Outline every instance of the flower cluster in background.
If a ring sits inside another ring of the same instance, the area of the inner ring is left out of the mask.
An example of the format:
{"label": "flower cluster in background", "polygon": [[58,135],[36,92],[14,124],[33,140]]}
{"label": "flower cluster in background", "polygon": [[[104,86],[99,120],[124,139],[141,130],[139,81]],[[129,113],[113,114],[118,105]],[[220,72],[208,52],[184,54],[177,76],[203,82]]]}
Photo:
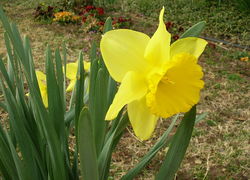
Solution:
{"label": "flower cluster in background", "polygon": [[[96,7],[92,5],[90,5],[76,9],[75,10],[79,16],[81,16],[82,25],[84,33],[85,32],[101,32],[103,31],[103,27],[105,23],[105,21],[107,17],[105,12],[103,8],[101,7]],[[114,17],[116,18],[112,18],[112,23],[115,29],[116,28],[129,28],[132,22],[130,18],[120,17]]]}
{"label": "flower cluster in background", "polygon": [[75,10],[78,11],[80,16],[84,17],[83,18],[83,22],[85,17],[86,19],[89,16],[95,17],[100,20],[103,20],[104,16],[105,13],[103,8],[99,7],[91,6],[93,5],[87,5],[89,6],[82,7],[78,9]]}
{"label": "flower cluster in background", "polygon": [[[58,4],[57,6],[52,6],[42,3],[37,7],[35,13],[35,17],[37,20],[45,22],[50,23],[56,22],[63,25],[70,24],[78,24],[82,26],[82,30],[85,32],[103,32],[103,29],[107,16],[105,11],[104,8],[91,5],[69,9],[65,8],[65,5]],[[112,23],[114,28],[129,28],[132,24],[132,22],[131,18],[119,16],[117,17],[112,18]]]}
{"label": "flower cluster in background", "polygon": [[92,5],[90,5],[76,9],[75,10],[80,17],[81,15],[81,21],[84,33],[85,32],[93,31],[96,32],[101,32],[103,29],[104,23],[106,18],[104,9],[100,7],[96,7]]}
{"label": "flower cluster in background", "polygon": [[53,21],[56,22],[60,23],[61,24],[78,23],[80,22],[81,17],[74,14],[74,13],[66,11],[62,11],[64,12],[59,12],[54,14],[54,16]]}
{"label": "flower cluster in background", "polygon": [[54,18],[54,13],[57,12],[57,8],[49,5],[47,5],[43,3],[42,3],[40,4],[39,4],[35,10],[34,16],[35,18],[36,19],[40,21],[43,21],[52,22],[53,16]]}

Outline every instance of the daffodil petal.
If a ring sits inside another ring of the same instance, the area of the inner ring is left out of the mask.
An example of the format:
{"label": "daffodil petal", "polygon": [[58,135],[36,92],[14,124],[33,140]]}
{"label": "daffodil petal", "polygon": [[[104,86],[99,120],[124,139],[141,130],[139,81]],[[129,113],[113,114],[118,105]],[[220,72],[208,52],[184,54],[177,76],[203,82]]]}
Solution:
{"label": "daffodil petal", "polygon": [[123,106],[137,99],[139,99],[145,95],[147,91],[147,85],[144,79],[140,74],[131,71],[127,73],[122,81],[117,93],[116,94],[114,98],[113,102],[109,108],[109,109],[106,115],[106,120],[110,120],[115,119],[119,112],[123,107]]}
{"label": "daffodil petal", "polygon": [[144,55],[147,61],[153,66],[160,66],[166,62],[169,58],[170,45],[171,37],[170,33],[166,30],[166,27],[163,20],[164,12],[164,8],[163,8],[160,13],[159,20],[159,25],[157,30],[152,37],[149,42],[146,48],[145,54]]}
{"label": "daffodil petal", "polygon": [[36,75],[38,83],[39,88],[42,98],[44,104],[47,109],[48,106],[48,101],[47,92],[46,79],[46,75],[42,72],[38,70],[36,71]]}
{"label": "daffodil petal", "polygon": [[42,99],[45,107],[47,108],[48,106],[48,101],[47,88],[42,89],[40,90],[41,92]]}
{"label": "daffodil petal", "polygon": [[117,82],[121,82],[127,72],[132,71],[144,71],[148,65],[144,59],[144,52],[150,38],[145,34],[135,31],[123,29],[119,29],[117,30],[113,30],[106,33],[102,37],[100,45],[102,56],[109,72],[113,79],[117,81]]}
{"label": "daffodil petal", "polygon": [[38,80],[42,81],[46,81],[46,75],[42,72],[38,70],[36,70],[36,76]]}
{"label": "daffodil petal", "polygon": [[42,72],[37,70],[36,72],[36,76],[37,78],[38,84],[40,91],[41,93],[42,91],[42,90],[46,89],[46,75]]}
{"label": "daffodil petal", "polygon": [[66,92],[69,92],[73,90],[76,83],[76,79],[72,79],[74,80],[71,80],[69,85],[68,86],[66,90]]}
{"label": "daffodil petal", "polygon": [[78,64],[76,63],[69,63],[67,64],[66,65],[66,76],[67,78],[73,80],[71,79],[76,79],[77,69],[78,71]]}
{"label": "daffodil petal", "polygon": [[176,55],[182,53],[188,53],[194,56],[198,59],[200,55],[201,55],[205,48],[208,42],[200,38],[193,37],[189,37],[187,38],[180,39],[176,41],[171,45],[170,52],[170,58],[171,58]]}
{"label": "daffodil petal", "polygon": [[91,71],[90,70],[90,62],[83,61],[84,65],[84,70],[87,72]]}
{"label": "daffodil petal", "polygon": [[133,129],[137,137],[141,140],[146,140],[150,138],[154,130],[157,123],[158,117],[150,113],[150,112],[147,106],[146,107],[146,102],[145,98],[143,98],[139,100],[136,100],[128,104],[128,113],[129,119],[131,123]]}
{"label": "daffodil petal", "polygon": [[203,76],[202,68],[197,64],[197,59],[193,56],[189,54],[179,54],[173,57],[171,64],[169,68],[164,76],[158,84],[156,88],[151,88],[154,89],[147,94],[147,104],[151,111],[151,112],[158,116],[166,118],[178,113],[182,112],[186,112],[191,109],[192,106],[198,103],[200,96],[200,91],[203,87],[204,83],[201,79]]}

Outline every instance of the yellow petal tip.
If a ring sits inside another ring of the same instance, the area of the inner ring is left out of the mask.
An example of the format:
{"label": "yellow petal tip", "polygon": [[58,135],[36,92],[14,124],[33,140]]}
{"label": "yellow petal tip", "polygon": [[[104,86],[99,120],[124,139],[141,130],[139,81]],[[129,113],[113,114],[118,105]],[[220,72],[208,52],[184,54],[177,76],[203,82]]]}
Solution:
{"label": "yellow petal tip", "polygon": [[163,22],[164,10],[165,12],[165,7],[163,6],[160,13],[159,18],[160,23],[162,20]]}
{"label": "yellow petal tip", "polygon": [[111,116],[107,113],[105,117],[105,121],[110,121],[116,118]]}

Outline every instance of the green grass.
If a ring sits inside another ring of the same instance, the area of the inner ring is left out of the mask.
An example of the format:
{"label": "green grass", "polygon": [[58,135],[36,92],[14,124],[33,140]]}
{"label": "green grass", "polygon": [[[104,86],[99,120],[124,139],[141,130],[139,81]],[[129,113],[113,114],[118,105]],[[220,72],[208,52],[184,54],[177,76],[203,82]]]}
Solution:
{"label": "green grass", "polygon": [[[135,11],[140,12],[147,16],[153,17],[155,21],[158,17],[158,12],[164,5],[166,9],[165,16],[165,20],[174,22],[175,26],[172,30],[174,34],[179,34],[178,27],[182,27],[186,29],[192,25],[200,21],[207,21],[207,28],[203,35],[207,36],[214,37],[224,40],[227,40],[234,43],[239,43],[243,45],[250,45],[249,39],[250,35],[249,27],[250,19],[250,14],[243,11],[237,7],[235,2],[229,0],[219,5],[217,1],[195,0],[177,0],[173,1],[165,0],[157,0],[153,1],[149,0],[140,0],[136,1],[130,0],[126,4],[131,4],[129,9],[124,10],[131,11]],[[155,10],[158,9],[158,11]]]}

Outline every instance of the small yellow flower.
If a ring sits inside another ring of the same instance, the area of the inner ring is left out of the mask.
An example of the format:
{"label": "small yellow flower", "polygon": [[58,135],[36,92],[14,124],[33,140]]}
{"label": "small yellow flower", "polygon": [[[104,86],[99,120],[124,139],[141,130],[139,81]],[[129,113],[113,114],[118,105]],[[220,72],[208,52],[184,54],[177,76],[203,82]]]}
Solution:
{"label": "small yellow flower", "polygon": [[48,106],[48,99],[47,92],[46,79],[46,75],[42,72],[37,70],[36,73],[38,83],[40,91],[44,105],[47,109]]}
{"label": "small yellow flower", "polygon": [[163,20],[164,8],[160,11],[159,21],[159,25],[157,30],[151,38],[145,34],[135,31],[124,29],[113,30],[106,33],[102,37],[100,46],[102,55],[105,63],[110,74],[117,82],[121,82],[119,89],[106,115],[106,120],[111,120],[117,117],[120,110],[127,104],[128,115],[135,134],[143,141],[151,137],[159,117],[167,118],[175,114],[182,112],[186,112],[190,110],[192,106],[198,103],[200,96],[200,91],[203,87],[204,83],[201,79],[203,76],[202,68],[197,63],[199,57],[204,50],[207,43],[204,39],[192,37],[180,39],[170,45],[171,35],[167,31]]}
{"label": "small yellow flower", "polygon": [[78,16],[74,15],[72,18],[73,21],[78,21],[80,18],[80,16]]}
{"label": "small yellow flower", "polygon": [[[70,78],[70,83],[67,88],[66,91],[69,92],[73,90],[76,82],[77,81],[77,77],[76,77],[78,69],[78,62],[74,62],[76,63],[70,63],[66,64],[66,76],[69,80]],[[84,61],[83,60],[84,66],[84,68],[85,72],[89,72],[90,68],[90,62]]]}
{"label": "small yellow flower", "polygon": [[247,56],[245,57],[241,57],[240,60],[243,61],[247,62],[249,59],[249,57]]}
{"label": "small yellow flower", "polygon": [[64,21],[62,22],[68,21],[72,21],[74,22],[79,20],[80,18],[80,16],[77,16],[73,14],[75,13],[64,11],[63,12],[59,12],[54,14],[55,18],[54,17],[53,21]]}

